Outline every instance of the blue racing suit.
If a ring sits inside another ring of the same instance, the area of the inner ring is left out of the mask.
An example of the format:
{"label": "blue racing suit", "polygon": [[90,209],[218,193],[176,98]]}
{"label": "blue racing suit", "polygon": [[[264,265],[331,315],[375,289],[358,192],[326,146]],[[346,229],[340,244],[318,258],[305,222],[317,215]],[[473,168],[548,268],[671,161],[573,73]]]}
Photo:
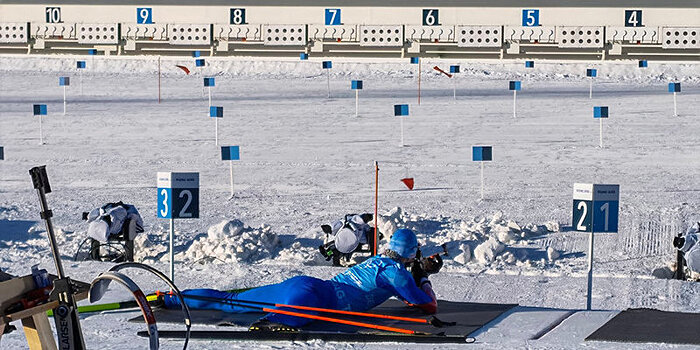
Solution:
{"label": "blue racing suit", "polygon": [[[229,304],[225,302],[251,301],[280,304],[305,306],[362,312],[369,310],[394,296],[410,304],[417,305],[426,311],[434,313],[437,306],[435,296],[426,278],[421,284],[421,288],[417,287],[412,275],[400,262],[384,256],[377,255],[351,268],[329,280],[323,280],[307,276],[296,276],[280,283],[260,287],[237,293],[232,293],[210,289],[196,289],[183,291],[187,305],[192,309],[211,309],[234,313],[261,312],[259,307],[252,308]],[[270,313],[263,318],[273,322],[285,324],[292,327],[299,327],[314,320],[274,313]],[[166,308],[180,308],[179,298],[172,295],[165,295],[165,304]],[[219,300],[223,302],[187,298],[187,295]],[[310,314],[319,314],[315,312],[301,311]]]}

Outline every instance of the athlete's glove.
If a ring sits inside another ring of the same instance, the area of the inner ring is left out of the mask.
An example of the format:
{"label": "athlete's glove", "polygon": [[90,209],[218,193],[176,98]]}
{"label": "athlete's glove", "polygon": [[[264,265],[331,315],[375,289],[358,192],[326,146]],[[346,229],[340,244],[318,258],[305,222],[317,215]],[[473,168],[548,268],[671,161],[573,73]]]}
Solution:
{"label": "athlete's glove", "polygon": [[438,255],[427,257],[422,259],[421,262],[422,267],[426,275],[434,274],[439,272],[443,265],[443,261],[440,255]]}
{"label": "athlete's glove", "polygon": [[427,280],[428,275],[424,270],[420,261],[414,261],[412,264],[411,269],[411,273],[417,286],[421,288],[421,283],[423,279]]}

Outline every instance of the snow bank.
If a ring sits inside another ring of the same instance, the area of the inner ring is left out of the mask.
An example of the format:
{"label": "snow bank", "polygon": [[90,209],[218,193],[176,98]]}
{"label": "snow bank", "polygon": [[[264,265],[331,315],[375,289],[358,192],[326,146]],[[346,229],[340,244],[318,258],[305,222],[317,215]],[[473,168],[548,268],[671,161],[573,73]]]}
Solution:
{"label": "snow bank", "polygon": [[542,257],[547,257],[544,263],[553,261],[559,258],[559,252],[551,248],[547,249],[533,244],[534,239],[559,231],[559,223],[551,221],[541,224],[528,223],[523,225],[505,218],[502,212],[498,211],[489,217],[478,217],[469,219],[457,220],[443,216],[433,217],[422,215],[408,214],[401,207],[396,207],[379,216],[377,224],[388,240],[392,232],[399,228],[408,228],[417,233],[419,241],[425,253],[432,254],[439,251],[439,246],[446,243],[453,262],[462,265],[473,264],[481,266],[495,265],[511,265],[521,263],[527,266],[532,265],[526,252],[517,248],[528,247],[535,251],[541,250]]}
{"label": "snow bank", "polygon": [[278,254],[277,258],[273,261],[280,264],[301,263],[305,265],[318,266],[330,265],[330,262],[325,260],[321,255],[317,247],[307,246],[302,245],[299,241],[295,241],[291,246],[281,250]]}
{"label": "snow bank", "polygon": [[[178,252],[176,243],[176,260],[184,262],[245,263],[252,263],[273,257],[279,248],[280,242],[277,236],[268,225],[263,225],[257,228],[248,227],[241,221],[237,219],[225,220],[208,228],[206,235],[201,235],[192,241],[188,247],[186,241],[184,251]],[[168,232],[155,236],[143,234],[135,238],[135,260],[146,261],[152,259],[165,261],[168,259],[167,246]]]}
{"label": "snow bank", "polygon": [[[431,68],[435,65],[463,64],[462,72],[456,78],[460,80],[498,80],[521,79],[531,82],[544,81],[580,81],[585,79],[585,70],[591,67],[590,63],[576,61],[566,62],[542,62],[533,70],[522,69],[522,60],[498,60],[478,62],[463,60],[448,60],[424,58],[423,76],[426,81],[443,79],[442,75]],[[325,76],[326,72],[322,70],[320,61],[300,61],[296,58],[285,58],[207,57],[207,66],[200,70],[196,70],[192,75],[267,78],[304,78]],[[644,69],[638,69],[636,60],[599,62],[595,65],[599,72],[598,80],[616,82],[622,81],[642,84],[663,83],[671,81],[677,81],[689,84],[699,84],[700,78],[697,74],[698,64],[688,63],[656,63]],[[336,79],[341,77],[352,78],[371,76],[377,78],[410,77],[416,75],[415,68],[403,59],[384,58],[378,63],[376,59],[350,58],[334,58],[334,66],[330,73]],[[158,70],[158,56],[113,56],[109,57],[92,57],[84,74],[117,75],[147,75],[154,76]],[[5,55],[0,58],[0,72],[29,72],[52,73],[75,71],[75,56],[57,55],[45,56]],[[161,57],[161,71],[164,76],[186,76],[176,65],[192,66],[192,60],[184,57]]]}

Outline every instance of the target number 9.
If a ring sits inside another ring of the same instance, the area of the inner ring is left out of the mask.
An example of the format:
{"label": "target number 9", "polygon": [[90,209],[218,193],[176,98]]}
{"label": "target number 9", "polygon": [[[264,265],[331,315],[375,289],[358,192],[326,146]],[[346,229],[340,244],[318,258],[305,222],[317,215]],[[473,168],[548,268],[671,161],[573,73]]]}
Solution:
{"label": "target number 9", "polygon": [[137,24],[153,24],[152,12],[152,8],[137,8],[137,18],[136,20]]}

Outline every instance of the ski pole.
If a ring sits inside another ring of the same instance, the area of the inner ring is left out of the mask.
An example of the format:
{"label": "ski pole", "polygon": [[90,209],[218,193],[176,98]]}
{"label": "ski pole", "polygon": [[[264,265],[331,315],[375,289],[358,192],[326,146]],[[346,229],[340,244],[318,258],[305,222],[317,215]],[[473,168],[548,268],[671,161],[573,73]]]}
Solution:
{"label": "ski pole", "polygon": [[440,324],[444,324],[453,325],[449,322],[443,322],[439,320],[433,316],[428,319],[395,316],[379,314],[367,313],[350,311],[340,310],[327,309],[314,307],[294,305],[279,304],[275,304],[275,307],[284,307],[298,309],[303,310],[324,312],[366,317],[383,319],[387,319],[411,322],[423,324],[429,324],[433,325]]}
{"label": "ski pole", "polygon": [[[254,301],[238,300],[229,300],[199,296],[182,294],[184,298],[214,302],[274,313],[323,321],[350,325],[407,334],[425,334],[407,329],[391,327],[342,319],[309,314],[270,308],[261,305],[279,307],[283,307],[325,312],[332,313],[338,313],[370,317],[392,319],[408,321],[411,318],[355,312],[293,305],[288,305]],[[431,316],[431,320],[417,319],[411,319],[415,322],[427,324],[442,324],[453,325],[450,323],[441,321]],[[246,305],[248,304],[258,304],[262,306]]]}

